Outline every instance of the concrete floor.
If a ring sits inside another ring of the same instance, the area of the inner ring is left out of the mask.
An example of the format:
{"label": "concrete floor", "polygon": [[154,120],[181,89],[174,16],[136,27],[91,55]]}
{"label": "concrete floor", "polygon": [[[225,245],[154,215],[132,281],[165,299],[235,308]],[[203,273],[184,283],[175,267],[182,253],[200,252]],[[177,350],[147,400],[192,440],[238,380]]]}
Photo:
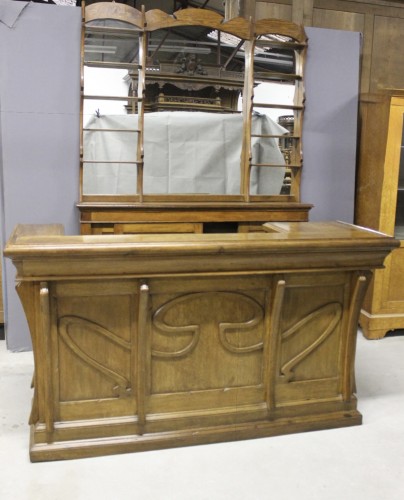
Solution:
{"label": "concrete floor", "polygon": [[5,342],[0,340],[0,500],[214,500],[295,500],[402,500],[404,496],[404,336],[393,336],[377,341],[367,341],[359,334],[356,367],[359,406],[364,418],[363,426],[246,441],[69,461],[31,464],[28,455],[29,429],[27,423],[31,399],[32,353],[11,353],[6,351]]}

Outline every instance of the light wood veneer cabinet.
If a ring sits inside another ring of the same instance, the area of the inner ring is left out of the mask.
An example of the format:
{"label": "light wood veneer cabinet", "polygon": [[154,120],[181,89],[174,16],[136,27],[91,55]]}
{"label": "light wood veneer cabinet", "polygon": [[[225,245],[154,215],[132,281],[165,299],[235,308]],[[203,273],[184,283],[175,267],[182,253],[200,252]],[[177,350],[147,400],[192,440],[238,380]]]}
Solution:
{"label": "light wood veneer cabinet", "polygon": [[403,137],[404,91],[392,90],[381,93],[364,95],[361,100],[361,141],[356,213],[356,223],[396,237],[401,243],[386,260],[385,268],[375,272],[373,281],[367,294],[360,317],[360,323],[365,336],[370,339],[382,338],[388,331],[404,328],[404,214],[404,170]]}
{"label": "light wood veneer cabinet", "polygon": [[63,236],[61,226],[18,226],[4,250],[17,268],[17,290],[22,301],[31,332],[35,364],[30,453],[32,461],[64,459],[259,437],[361,424],[354,389],[354,364],[357,323],[362,301],[373,268],[380,268],[387,254],[398,244],[393,238],[339,223],[278,223],[266,225],[267,233],[234,234]]}

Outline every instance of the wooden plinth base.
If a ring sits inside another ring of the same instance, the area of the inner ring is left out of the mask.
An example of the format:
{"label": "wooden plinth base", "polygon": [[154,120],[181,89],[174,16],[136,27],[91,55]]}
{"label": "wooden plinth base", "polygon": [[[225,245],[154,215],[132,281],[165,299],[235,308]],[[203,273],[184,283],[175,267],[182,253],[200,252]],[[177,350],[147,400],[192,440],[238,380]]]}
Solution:
{"label": "wooden plinth base", "polygon": [[349,411],[336,412],[326,415],[321,415],[281,419],[274,421],[261,421],[232,425],[227,425],[205,428],[201,428],[140,435],[114,436],[92,439],[73,440],[54,443],[48,443],[34,444],[35,426],[31,426],[31,434],[30,457],[32,462],[83,458],[125,453],[136,452],[203,444],[207,444],[275,436],[295,433],[346,427],[362,424],[362,415],[356,410]]}
{"label": "wooden plinth base", "polygon": [[371,314],[366,311],[362,310],[360,315],[359,322],[360,326],[365,337],[370,340],[382,339],[389,331],[400,330],[404,329],[404,314]]}

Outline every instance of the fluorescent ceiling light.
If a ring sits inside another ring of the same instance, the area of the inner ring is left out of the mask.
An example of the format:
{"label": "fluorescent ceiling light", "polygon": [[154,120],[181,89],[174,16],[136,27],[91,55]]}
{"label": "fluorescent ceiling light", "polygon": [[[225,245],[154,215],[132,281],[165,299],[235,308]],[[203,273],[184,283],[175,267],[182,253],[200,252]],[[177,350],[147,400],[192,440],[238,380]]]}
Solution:
{"label": "fluorescent ceiling light", "polygon": [[[180,45],[178,46],[171,46],[167,47],[163,46],[159,48],[158,52],[166,52],[175,53],[182,52],[187,53],[210,54],[211,52],[212,51],[208,48],[198,47],[188,47]],[[152,44],[147,47],[151,50],[154,50],[158,48],[158,45],[154,45]]]}
{"label": "fluorescent ceiling light", "polygon": [[90,53],[100,53],[115,54],[117,49],[117,47],[116,46],[98,45],[88,45],[84,47],[85,52]]}

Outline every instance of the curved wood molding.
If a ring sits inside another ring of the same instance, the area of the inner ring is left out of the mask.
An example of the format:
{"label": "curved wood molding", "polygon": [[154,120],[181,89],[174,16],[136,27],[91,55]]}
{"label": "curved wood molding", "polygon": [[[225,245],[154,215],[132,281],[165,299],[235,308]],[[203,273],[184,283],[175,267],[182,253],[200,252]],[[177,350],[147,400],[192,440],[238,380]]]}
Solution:
{"label": "curved wood molding", "polygon": [[233,18],[228,21],[220,14],[210,10],[191,8],[180,10],[171,15],[158,9],[146,10],[145,17],[145,24],[142,12],[125,4],[110,2],[98,2],[85,7],[85,23],[97,20],[117,20],[131,24],[141,29],[143,28],[147,31],[154,31],[158,29],[171,28],[181,26],[203,26],[229,33],[246,40],[251,38],[255,35],[260,35],[272,33],[290,37],[303,44],[307,38],[303,27],[295,23],[279,19],[262,19],[254,23],[246,18],[240,17]]}
{"label": "curved wood molding", "polygon": [[97,20],[117,20],[131,24],[139,28],[143,28],[144,22],[142,12],[125,4],[110,2],[100,2],[89,5],[85,9],[85,23]]}
{"label": "curved wood molding", "polygon": [[306,43],[307,37],[303,26],[289,21],[277,19],[262,19],[255,22],[254,27],[255,35],[262,35],[270,33],[275,34],[286,36],[291,38],[301,43]]}
{"label": "curved wood molding", "polygon": [[188,8],[175,12],[172,16],[160,10],[151,10],[146,12],[146,31],[153,31],[159,29],[176,27],[181,26],[200,26],[215,29],[229,33],[244,39],[250,38],[252,34],[251,24],[247,19],[239,17],[226,22],[223,16],[213,11],[201,9]]}
{"label": "curved wood molding", "polygon": [[299,321],[290,328],[283,332],[281,336],[282,340],[283,341],[287,340],[297,333],[301,328],[310,323],[316,325],[317,319],[320,319],[323,315],[331,318],[326,328],[322,331],[320,331],[317,337],[312,343],[308,345],[299,353],[287,362],[281,367],[281,375],[285,381],[289,382],[293,380],[294,373],[293,371],[295,367],[305,359],[321,345],[331,334],[340,322],[342,315],[342,304],[335,302],[327,304],[312,312]]}
{"label": "curved wood molding", "polygon": [[114,344],[122,348],[129,353],[131,348],[130,343],[125,341],[110,331],[90,320],[76,316],[68,315],[70,316],[64,316],[59,319],[59,329],[60,337],[73,354],[87,365],[103,375],[115,384],[113,388],[114,392],[119,396],[128,396],[131,391],[131,385],[128,379],[114,370],[95,359],[94,353],[88,353],[83,350],[74,339],[69,331],[74,325],[78,326],[88,332],[92,332],[93,335],[97,335]]}
{"label": "curved wood molding", "polygon": [[176,298],[166,303],[157,310],[153,317],[153,323],[162,335],[179,337],[184,335],[190,337],[188,344],[176,351],[163,351],[156,348],[152,349],[152,355],[156,357],[168,358],[183,357],[191,353],[195,348],[199,341],[200,337],[201,325],[195,324],[186,325],[182,326],[170,325],[165,321],[165,315],[179,304],[190,302],[199,298],[211,298],[213,303],[216,295],[218,301],[231,301],[235,303],[246,304],[252,312],[249,315],[244,321],[226,322],[220,322],[217,324],[220,342],[225,349],[235,354],[254,352],[263,348],[263,340],[250,345],[240,346],[233,344],[228,337],[233,333],[242,334],[246,334],[254,329],[264,319],[264,314],[262,306],[250,297],[244,294],[232,292],[203,292],[187,294]]}

